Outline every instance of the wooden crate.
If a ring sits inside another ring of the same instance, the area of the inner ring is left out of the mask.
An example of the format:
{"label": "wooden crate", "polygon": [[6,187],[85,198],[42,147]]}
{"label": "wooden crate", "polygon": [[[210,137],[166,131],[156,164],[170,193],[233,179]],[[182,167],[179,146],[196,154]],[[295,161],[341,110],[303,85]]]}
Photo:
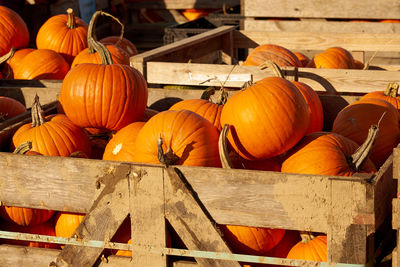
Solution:
{"label": "wooden crate", "polygon": [[241,26],[241,30],[257,30],[266,29],[269,31],[300,31],[356,33],[354,32],[377,33],[400,33],[400,23],[380,23],[379,20],[396,19],[400,19],[398,1],[396,0],[383,0],[379,1],[367,0],[363,1],[351,0],[328,1],[308,0],[301,0],[297,1],[289,0],[241,0],[241,13],[245,18]]}
{"label": "wooden crate", "polygon": [[[99,266],[168,266],[166,256],[174,250],[164,250],[166,218],[191,251],[215,251],[221,254],[230,252],[214,227],[215,223],[314,231],[328,234],[328,264],[343,263],[363,265],[372,261],[375,251],[374,240],[376,232],[391,214],[391,204],[396,192],[395,182],[392,178],[393,156],[389,158],[376,174],[347,177],[279,173],[275,172],[177,166],[166,168],[160,165],[151,165],[84,159],[53,157],[34,157],[1,152],[0,157],[0,200],[2,205],[17,206],[73,212],[86,213],[85,222],[77,229],[77,234],[83,241],[92,240],[108,241],[129,212],[131,216],[134,255],[133,259],[114,256],[99,262]],[[48,266],[50,262],[62,259],[74,262],[75,266],[90,266],[100,254],[102,249],[68,246],[61,252],[57,250],[26,248],[0,244],[0,266]],[[38,81],[43,87],[28,86],[30,82],[8,81],[5,92],[9,95],[22,95],[26,102],[32,102],[32,96],[37,92],[43,104],[52,102],[59,93],[61,82]],[[344,106],[357,100],[360,96],[340,90],[334,94],[320,94],[325,111],[334,115]],[[150,88],[148,106],[169,98],[182,99],[199,98],[202,92],[198,90],[171,90]],[[198,263],[207,266],[238,266],[235,262],[212,260],[196,257]],[[175,261],[174,266],[196,266],[193,262]],[[3,129],[12,132],[16,130],[16,124]],[[49,166],[44,172],[43,166]]]}
{"label": "wooden crate", "polygon": [[[396,236],[397,246],[393,252],[392,257],[392,266],[394,267],[398,267],[400,263],[400,250],[399,252],[400,244],[400,189],[400,183],[399,185],[398,181],[400,178],[400,169],[399,167],[396,163],[393,167],[393,178],[396,179],[397,183],[397,195],[393,200],[393,214],[392,218],[393,218],[392,224],[393,228],[396,232]],[[400,148],[396,148],[393,152],[393,158],[394,162],[399,162],[400,160]]]}

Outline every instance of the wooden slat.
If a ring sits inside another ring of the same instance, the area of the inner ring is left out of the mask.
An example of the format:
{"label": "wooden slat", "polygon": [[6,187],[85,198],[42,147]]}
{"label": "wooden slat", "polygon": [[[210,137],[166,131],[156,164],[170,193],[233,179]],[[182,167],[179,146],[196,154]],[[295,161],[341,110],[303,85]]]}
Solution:
{"label": "wooden slat", "polygon": [[[400,168],[399,164],[394,164],[393,167],[393,178],[396,179],[400,179]],[[393,151],[393,158],[394,162],[400,162],[400,147],[395,147]]]}
{"label": "wooden slat", "polygon": [[262,31],[294,32],[298,31],[303,32],[323,32],[360,33],[400,33],[400,23],[361,22],[354,22],[332,21],[317,21],[314,19],[305,21],[289,20],[255,20],[246,18],[243,22],[243,26],[242,30],[249,31]]}
{"label": "wooden slat", "polygon": [[[241,87],[244,83],[252,75],[255,82],[265,77],[273,76],[272,72],[267,69],[262,71],[253,66],[237,66],[232,70],[232,65],[194,64],[155,62],[149,62],[147,68],[147,81],[151,84],[165,84],[219,86],[225,81],[231,71],[228,81],[224,85],[228,87]],[[304,82],[311,86],[315,91],[364,93],[377,90],[384,90],[389,82],[400,82],[400,76],[398,72],[394,71],[376,71],[370,70],[366,71],[358,70],[318,69],[303,68],[299,68],[299,81]],[[287,71],[285,73],[288,78],[292,78],[294,73],[293,68],[287,67],[282,69]]]}
{"label": "wooden slat", "polygon": [[400,52],[400,37],[398,34],[384,33],[379,34],[365,33],[342,33],[312,32],[289,32],[257,31],[234,31],[234,43],[237,48],[253,48],[261,44],[271,43],[278,44],[292,50],[323,50],[329,48],[329,47],[340,46],[350,51],[381,51]]}
{"label": "wooden slat", "polygon": [[135,0],[131,0],[126,4],[128,8],[133,9],[145,8],[152,9],[182,9],[205,8],[207,9],[212,8],[221,8],[225,3],[229,7],[235,6],[240,4],[240,0],[200,0],[202,1],[196,0],[161,0],[157,1]]}
{"label": "wooden slat", "polygon": [[[232,253],[227,245],[219,233],[214,222],[211,218],[201,202],[197,199],[196,192],[190,189],[190,184],[187,183],[186,179],[178,169],[172,167],[165,170],[166,176],[164,181],[165,195],[165,209],[166,217],[188,249],[195,250],[212,251],[219,252]],[[200,266],[213,266],[228,267],[241,266],[238,262],[222,260],[217,260],[202,258],[195,258]]]}
{"label": "wooden slat", "polygon": [[[131,170],[130,165],[122,165],[110,171],[97,182],[104,188],[94,202],[91,208],[75,231],[74,236],[83,241],[88,240],[110,241],[118,229],[129,213],[129,197],[130,193],[129,184],[127,176]],[[93,266],[102,252],[104,248],[97,248],[80,246],[66,245],[58,256],[56,262],[58,267],[69,266],[73,267],[88,266]]]}
{"label": "wooden slat", "polygon": [[148,247],[158,248],[162,248],[166,247],[166,227],[164,213],[163,171],[160,167],[151,169],[135,171],[130,174],[130,210],[132,233],[132,249],[134,257],[131,266],[135,267],[148,266],[154,266],[167,267],[167,256],[162,254],[154,254],[148,251]]}
{"label": "wooden slat", "polygon": [[392,205],[393,210],[392,217],[392,225],[393,229],[398,230],[400,229],[400,200],[399,198],[395,198],[394,200],[393,198]]}
{"label": "wooden slat", "polygon": [[[327,0],[323,1],[315,0],[245,0],[243,10],[244,11],[243,15],[247,17],[294,17],[317,18],[327,18],[372,19],[377,19],[388,18],[397,19],[399,18],[400,6],[398,0],[382,0],[378,1],[368,0],[361,1],[353,0]],[[261,7],[269,7],[267,8],[259,8]]]}

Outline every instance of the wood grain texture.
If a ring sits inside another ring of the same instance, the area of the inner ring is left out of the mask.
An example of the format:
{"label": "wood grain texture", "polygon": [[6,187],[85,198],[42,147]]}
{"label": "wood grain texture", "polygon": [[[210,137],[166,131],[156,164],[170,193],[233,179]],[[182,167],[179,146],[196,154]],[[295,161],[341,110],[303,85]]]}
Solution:
{"label": "wood grain texture", "polygon": [[[121,165],[107,173],[107,174],[100,178],[99,183],[103,184],[104,188],[94,202],[89,211],[85,216],[83,220],[74,232],[74,236],[83,241],[88,240],[110,241],[118,229],[129,213],[129,198],[130,192],[128,179],[128,175],[131,171],[131,167],[126,165]],[[104,248],[95,248],[80,246],[66,245],[58,256],[56,262],[58,267],[69,266],[73,267],[86,266],[93,266],[102,252]]]}
{"label": "wood grain texture", "polygon": [[[363,1],[351,0],[295,0],[245,0],[242,15],[249,17],[283,17],[328,18],[372,19],[377,19],[388,18],[397,19],[400,11],[400,3],[396,0],[382,0],[378,1],[368,0]],[[269,7],[267,8],[259,8],[261,7]]]}
{"label": "wood grain texture", "polygon": [[393,229],[398,230],[400,229],[400,199],[396,198],[392,200],[392,206],[393,210],[392,219],[392,223]]}
{"label": "wood grain texture", "polygon": [[[395,148],[394,147],[393,154],[393,158],[394,162],[400,162],[400,146],[399,146]],[[394,164],[393,169],[393,178],[396,179],[400,179],[400,168],[399,164]]]}
{"label": "wood grain texture", "polygon": [[221,8],[225,3],[229,7],[235,6],[240,4],[240,0],[200,0],[202,1],[196,0],[165,0],[159,1],[155,0],[151,1],[137,0],[132,0],[127,3],[127,7],[133,9],[143,8],[154,9],[182,9],[205,8],[207,9],[212,8]]}
{"label": "wood grain texture", "polygon": [[[165,207],[166,217],[170,223],[182,240],[188,249],[193,250],[199,250],[232,253],[218,231],[214,222],[211,218],[201,202],[197,198],[195,192],[191,188],[182,174],[179,169],[171,167],[165,169],[166,176],[164,181],[165,195]],[[200,266],[223,266],[228,267],[241,266],[238,262],[222,260],[215,260],[203,258],[195,258]]]}
{"label": "wood grain texture", "polygon": [[132,266],[136,267],[147,266],[154,266],[167,267],[167,256],[163,254],[155,254],[148,251],[148,247],[157,248],[166,248],[166,228],[164,210],[164,204],[163,171],[161,168],[154,168],[152,169],[133,171],[130,175],[130,214],[131,218],[133,254],[132,262]]}
{"label": "wood grain texture", "polygon": [[354,22],[332,21],[322,21],[315,19],[311,19],[306,21],[294,20],[270,20],[266,19],[262,20],[257,20],[246,18],[243,21],[243,26],[242,30],[249,31],[276,31],[281,32],[285,31],[290,32],[294,32],[298,31],[303,32],[330,32],[353,33],[400,33],[400,27],[399,23],[390,23],[368,22]]}

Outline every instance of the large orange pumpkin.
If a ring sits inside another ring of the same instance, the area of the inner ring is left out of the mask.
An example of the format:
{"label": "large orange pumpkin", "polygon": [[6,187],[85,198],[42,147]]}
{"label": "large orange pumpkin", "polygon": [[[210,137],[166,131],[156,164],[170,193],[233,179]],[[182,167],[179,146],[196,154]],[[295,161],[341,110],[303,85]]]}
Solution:
{"label": "large orange pumpkin", "polygon": [[282,239],[285,233],[285,229],[274,229],[255,227],[240,226],[226,225],[220,225],[219,227],[223,234],[223,238],[227,243],[234,253],[246,254],[259,255],[263,255],[277,245]]}
{"label": "large orange pumpkin", "polygon": [[16,116],[25,112],[26,112],[26,107],[20,102],[12,98],[8,97],[0,96],[0,122]]}
{"label": "large orange pumpkin", "polygon": [[360,100],[364,100],[368,98],[376,98],[384,100],[388,102],[394,106],[396,108],[400,116],[400,96],[398,92],[399,90],[399,84],[397,83],[389,83],[385,91],[376,91],[365,94]]}
{"label": "large orange pumpkin", "polygon": [[355,102],[347,106],[338,113],[333,123],[332,132],[340,134],[354,141],[358,144],[361,145],[367,137],[370,126],[379,123],[379,133],[371,152],[370,158],[379,169],[392,152],[393,148],[397,146],[400,140],[400,130],[398,113],[395,107],[384,100],[373,98],[366,98]]}
{"label": "large orange pumpkin", "polygon": [[131,123],[140,120],[144,113],[147,103],[148,91],[146,81],[141,73],[135,69],[127,65],[114,64],[108,51],[102,44],[91,39],[89,43],[93,43],[101,54],[103,64],[96,64],[90,63],[77,65],[70,71],[63,81],[59,98],[60,106],[71,121],[83,128],[95,128],[112,131],[118,130]]}
{"label": "large orange pumpkin", "polygon": [[26,24],[23,20],[20,15],[11,9],[4,6],[0,6],[0,57],[8,53],[13,46],[16,49],[23,48],[27,47],[29,43],[29,34],[28,29]]}
{"label": "large orange pumpkin", "polygon": [[[88,48],[83,49],[80,53],[76,55],[71,65],[71,69],[78,65],[84,63],[92,63],[101,64],[102,62],[100,52],[97,51],[95,47],[95,28],[97,20],[100,15],[104,15],[114,17],[103,11],[99,11],[94,13],[90,21],[87,36],[88,44]],[[130,56],[124,49],[116,45],[112,44],[106,44],[105,46],[111,55],[113,64],[122,64],[129,65],[129,60]],[[115,20],[120,21],[115,18]]]}
{"label": "large orange pumpkin", "polygon": [[72,8],[67,8],[67,14],[61,14],[50,17],[40,28],[37,34],[36,39],[37,49],[50,49],[62,55],[70,65],[77,54],[87,47],[87,30],[88,26],[86,22],[75,16]]}
{"label": "large orange pumpkin", "polygon": [[63,212],[59,212],[56,217],[55,222],[55,235],[59,237],[72,237],[72,236],[76,229],[82,221],[85,216],[84,214],[73,213]]}
{"label": "large orange pumpkin", "polygon": [[10,222],[13,222],[17,224],[22,226],[35,225],[43,223],[49,220],[53,216],[54,212],[53,210],[49,210],[37,209],[17,207],[7,206],[0,206],[0,216],[4,219]]}
{"label": "large orange pumpkin", "polygon": [[231,126],[228,135],[228,140],[237,153],[246,159],[253,160],[260,160],[273,157],[281,154],[285,152],[295,145],[305,134],[308,129],[310,121],[310,117],[307,103],[298,88],[292,83],[282,78],[276,77],[268,77],[263,79],[246,89],[238,92],[229,98],[222,109],[221,118],[221,125],[227,124]]}
{"label": "large orange pumpkin", "polygon": [[219,132],[215,126],[199,115],[193,112],[186,110],[172,111],[174,110],[167,110],[159,113],[150,119],[139,132],[136,139],[135,150],[132,161],[136,162],[151,163],[160,163],[158,155],[161,147],[167,158],[166,160],[167,164],[217,167],[221,166],[219,158],[218,145]]}
{"label": "large orange pumpkin", "polygon": [[339,47],[331,47],[320,53],[314,56],[312,60],[309,62],[308,67],[322,68],[335,69],[354,69],[354,59],[350,52],[343,48]]}
{"label": "large orange pumpkin", "polygon": [[64,115],[51,115],[45,118],[41,114],[41,109],[38,96],[36,96],[35,101],[32,107],[32,123],[25,124],[17,130],[12,139],[13,146],[17,147],[21,144],[28,141],[32,141],[32,150],[33,150],[47,156],[62,156],[67,157],[76,151],[81,151],[87,155],[90,155],[91,151],[91,146],[89,138],[83,130],[75,125]]}
{"label": "large orange pumpkin", "polygon": [[56,52],[52,50],[46,49],[38,49],[27,54],[19,63],[14,70],[14,79],[28,79],[32,80],[47,79],[53,79],[62,80],[70,69],[69,65],[65,59],[61,55]]}
{"label": "large orange pumpkin", "polygon": [[106,147],[103,156],[103,160],[126,161],[131,161],[135,152],[135,144],[137,136],[139,132],[145,124],[145,122],[135,122],[128,125],[121,129],[111,138]]}
{"label": "large orange pumpkin", "polygon": [[121,39],[121,36],[110,36],[103,38],[99,41],[102,43],[106,45],[114,45],[120,48],[121,48],[128,53],[129,57],[131,57],[138,54],[138,52],[136,46],[129,40],[123,37]]}
{"label": "large orange pumpkin", "polygon": [[243,64],[244,65],[257,66],[261,64],[267,60],[270,60],[275,63],[280,67],[285,66],[293,66],[302,67],[301,63],[295,54],[289,50],[281,46],[272,44],[265,44],[257,47],[249,54]]}
{"label": "large orange pumpkin", "polygon": [[302,236],[302,240],[293,247],[289,252],[287,256],[288,259],[294,259],[303,260],[314,261],[327,262],[327,235],[319,235],[315,237],[314,236],[306,237]]}
{"label": "large orange pumpkin", "polygon": [[19,49],[14,52],[13,53],[3,65],[2,70],[6,77],[10,79],[14,78],[14,72],[17,67],[21,62],[25,56],[32,52],[36,50],[32,48],[21,48],[23,49]]}
{"label": "large orange pumpkin", "polygon": [[371,160],[368,157],[361,166],[361,169],[354,169],[353,164],[356,159],[353,155],[359,147],[359,145],[353,141],[345,137],[335,133],[323,132],[315,132],[305,136],[294,148],[289,151],[282,165],[281,172],[292,173],[312,174],[321,175],[350,176],[357,172],[362,172],[371,173],[377,171]]}

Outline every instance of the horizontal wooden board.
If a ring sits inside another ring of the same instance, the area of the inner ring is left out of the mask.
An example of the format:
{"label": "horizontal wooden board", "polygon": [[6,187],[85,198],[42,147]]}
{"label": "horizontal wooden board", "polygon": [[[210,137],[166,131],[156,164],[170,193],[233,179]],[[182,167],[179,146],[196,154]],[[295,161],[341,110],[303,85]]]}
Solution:
{"label": "horizontal wooden board", "polygon": [[267,19],[261,20],[250,19],[248,18],[243,20],[243,26],[242,30],[251,31],[276,31],[281,32],[285,31],[290,32],[330,32],[353,33],[400,33],[400,23],[390,23],[368,22],[355,22],[333,21],[329,21],[316,19],[300,20],[269,20]]}
{"label": "horizontal wooden board", "polygon": [[360,19],[398,19],[400,11],[400,3],[396,0],[382,0],[378,1],[368,0],[359,1],[355,0],[326,0],[324,1],[316,0],[242,0],[242,14],[247,17],[280,17],[313,18],[337,18]]}
{"label": "horizontal wooden board", "polygon": [[213,8],[221,9],[224,4],[229,7],[235,6],[240,4],[240,0],[181,0],[155,0],[151,1],[141,0],[130,0],[125,2],[128,8],[133,9],[147,8],[150,9],[183,9],[204,8],[208,9]]}

